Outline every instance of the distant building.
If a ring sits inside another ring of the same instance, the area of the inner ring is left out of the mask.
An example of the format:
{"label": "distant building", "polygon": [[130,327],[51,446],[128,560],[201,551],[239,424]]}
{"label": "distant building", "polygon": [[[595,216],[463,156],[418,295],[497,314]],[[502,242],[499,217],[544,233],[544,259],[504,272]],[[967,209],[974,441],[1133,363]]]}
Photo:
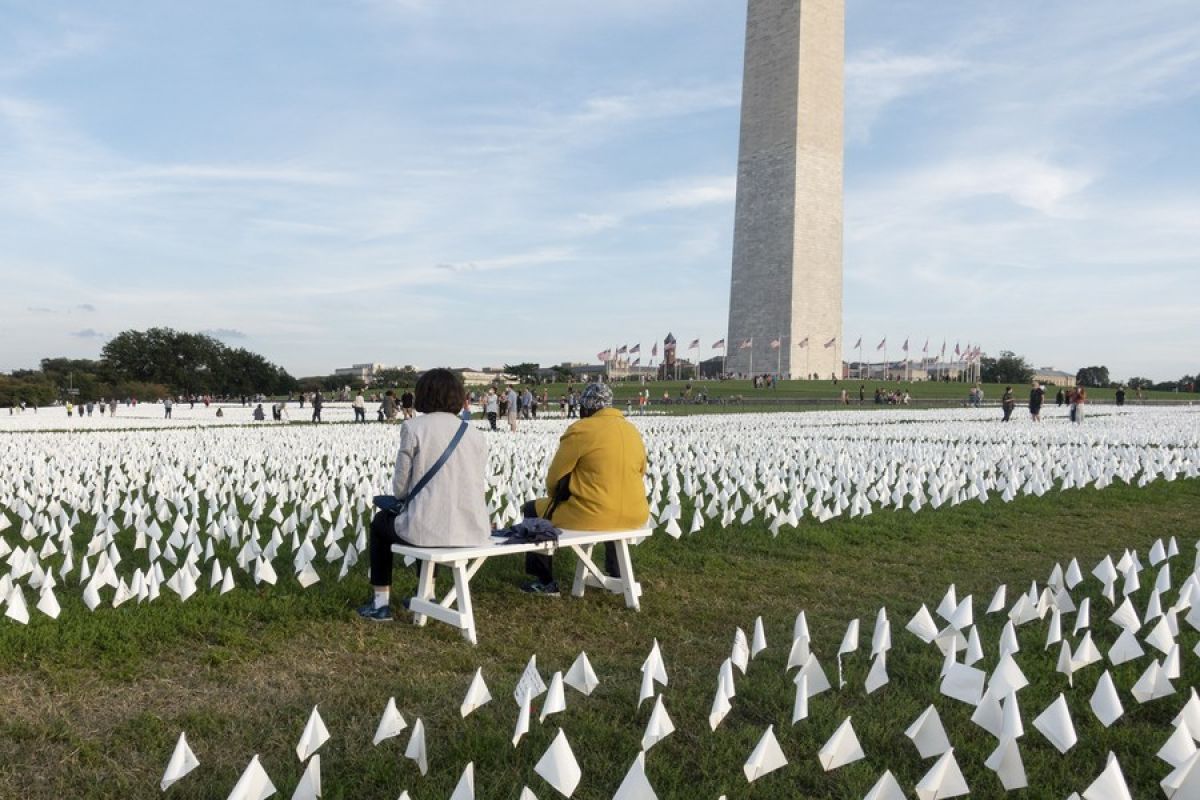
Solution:
{"label": "distant building", "polygon": [[1071,388],[1076,387],[1076,375],[1049,367],[1043,367],[1035,369],[1033,379],[1041,383],[1060,387]]}
{"label": "distant building", "polygon": [[956,363],[910,362],[906,364],[903,360],[884,362],[850,362],[844,366],[843,377],[849,380],[919,381],[942,380],[944,375],[947,380],[958,380],[966,369],[966,365]]}
{"label": "distant building", "polygon": [[355,364],[350,367],[344,368],[339,368],[334,370],[334,375],[345,378],[349,381],[360,381],[365,385],[370,385],[378,374],[386,368],[383,364],[377,363],[364,363],[360,364]]}
{"label": "distant building", "polygon": [[517,377],[509,373],[504,372],[502,368],[484,367],[479,369],[467,368],[454,368],[450,370],[456,373],[462,378],[464,385],[472,386],[486,386],[496,382],[503,383],[517,383]]}

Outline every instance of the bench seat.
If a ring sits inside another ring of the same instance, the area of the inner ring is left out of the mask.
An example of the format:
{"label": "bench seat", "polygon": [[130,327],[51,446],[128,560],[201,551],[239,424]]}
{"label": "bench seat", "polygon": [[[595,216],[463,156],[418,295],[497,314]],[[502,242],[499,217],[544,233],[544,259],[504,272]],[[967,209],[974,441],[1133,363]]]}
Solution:
{"label": "bench seat", "polygon": [[[551,555],[563,548],[570,548],[578,556],[571,595],[581,597],[588,586],[624,595],[627,607],[640,610],[641,585],[635,580],[629,546],[641,542],[652,534],[652,528],[620,531],[585,531],[563,530],[558,541],[506,544],[501,539],[489,544],[466,547],[423,547],[405,544],[392,545],[392,550],[405,558],[406,563],[420,562],[420,574],[416,593],[408,605],[416,625],[423,626],[430,617],[459,628],[470,643],[477,644],[477,634],[469,585],[471,579],[489,557],[536,552]],[[591,554],[595,545],[612,542],[615,546],[621,577],[607,576],[592,560]],[[454,577],[454,587],[440,600],[435,596],[434,569],[438,564],[450,567]]]}

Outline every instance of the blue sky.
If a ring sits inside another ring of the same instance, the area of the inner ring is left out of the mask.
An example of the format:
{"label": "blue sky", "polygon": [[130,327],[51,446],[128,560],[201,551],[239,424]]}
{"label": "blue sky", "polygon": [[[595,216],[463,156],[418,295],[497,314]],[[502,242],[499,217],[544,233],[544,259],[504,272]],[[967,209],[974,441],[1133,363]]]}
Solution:
{"label": "blue sky", "polygon": [[[745,2],[741,0],[464,1],[454,0],[52,3],[0,0],[0,370],[31,366],[44,355],[96,356],[107,335],[155,325],[207,331],[307,376],[362,361],[431,366],[591,360],[605,346],[700,337],[706,346],[726,335]],[[1117,377],[1173,378],[1200,370],[1196,301],[1200,273],[1200,18],[1194,2],[968,3],[848,0],[844,340],[939,349],[943,340],[1014,350],[1037,364],[1069,369],[1104,362]]]}

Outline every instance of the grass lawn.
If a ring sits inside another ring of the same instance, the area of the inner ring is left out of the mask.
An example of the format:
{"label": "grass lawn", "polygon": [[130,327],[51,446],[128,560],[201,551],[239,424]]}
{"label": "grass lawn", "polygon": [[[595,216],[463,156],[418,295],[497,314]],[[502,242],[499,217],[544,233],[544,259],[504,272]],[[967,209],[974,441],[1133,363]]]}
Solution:
{"label": "grass lawn", "polygon": [[[689,384],[695,392],[702,388],[713,401],[741,394],[750,403],[786,404],[792,400],[799,406],[810,408],[813,401],[826,401],[832,405],[837,401],[843,388],[849,390],[853,406],[857,406],[859,385],[864,386],[866,393],[865,407],[874,408],[873,395],[876,386],[891,391],[898,389],[909,391],[916,401],[935,401],[948,404],[965,402],[971,384],[956,382],[906,382],[846,379],[836,383],[828,380],[806,381],[781,381],[775,389],[755,389],[749,380],[707,381],[699,382],[677,381],[652,382],[642,385],[635,382],[616,382],[612,384],[616,401],[623,403],[644,388],[649,389],[652,403],[658,403],[666,390],[674,400],[678,398]],[[1200,401],[1200,394],[1145,391],[1145,400],[1153,402],[1175,402]],[[1115,389],[1088,388],[1089,402],[1112,403],[1115,398]],[[1005,388],[1002,384],[983,384],[985,402],[999,403]],[[547,387],[552,405],[565,392],[566,384],[555,384]],[[1013,386],[1018,400],[1018,406],[1023,409],[1028,399],[1028,386]],[[1053,407],[1057,387],[1047,386],[1046,404]],[[1127,402],[1132,405],[1136,402],[1134,392],[1127,391]]]}
{"label": "grass lawn", "polygon": [[[244,585],[225,597],[203,590],[183,605],[168,595],[149,605],[86,610],[75,589],[59,592],[64,614],[56,623],[36,612],[27,628],[0,619],[0,798],[153,797],[179,731],[185,731],[202,765],[170,790],[167,797],[224,798],[254,753],[287,798],[303,771],[294,749],[311,708],[317,703],[333,737],[321,750],[324,798],[394,798],[406,787],[415,799],[448,797],[467,761],[474,761],[478,797],[515,798],[525,783],[543,799],[558,796],[532,770],[561,724],[584,771],[575,798],[610,798],[636,754],[653,703],[637,708],[639,667],[657,637],[671,678],[663,698],[678,730],[648,752],[647,773],[660,798],[861,797],[887,767],[909,792],[929,767],[902,733],[930,702],[938,707],[974,797],[1001,796],[996,775],[982,767],[996,740],[969,721],[971,708],[936,693],[941,656],[903,629],[922,601],[932,609],[952,581],[960,599],[971,592],[990,671],[1003,618],[982,615],[998,583],[1009,584],[1009,605],[1033,580],[1044,581],[1055,562],[1077,556],[1086,575],[1102,555],[1129,546],[1145,554],[1155,538],[1177,535],[1183,554],[1171,564],[1177,587],[1192,568],[1200,507],[1200,481],[1155,482],[1142,490],[1121,485],[919,512],[877,512],[865,518],[806,524],[773,539],[762,525],[705,529],[678,542],[660,533],[634,551],[644,591],[642,613],[627,611],[618,597],[538,598],[519,593],[520,558],[492,559],[473,583],[480,642],[474,649],[446,625],[363,624],[349,610],[368,595],[364,576],[336,582],[334,570],[306,591],[280,569],[280,585],[259,590]],[[1127,692],[1150,658],[1112,669],[1127,713],[1109,730],[1097,723],[1086,704],[1105,664],[1079,672],[1067,699],[1081,742],[1063,757],[1032,728],[1032,719],[1068,685],[1054,670],[1058,647],[1043,651],[1044,622],[1019,627],[1021,665],[1032,684],[1018,695],[1027,733],[1020,743],[1033,797],[1063,797],[1081,790],[1101,771],[1108,750],[1116,751],[1135,797],[1156,797],[1167,766],[1153,756],[1169,733],[1168,724],[1200,677],[1196,632],[1181,622],[1184,673],[1173,697],[1139,706]],[[589,699],[568,689],[568,711],[532,727],[515,751],[510,741],[517,714],[511,688],[534,652],[545,679],[566,668],[586,649],[602,683]],[[790,725],[794,686],[784,671],[795,615],[805,609],[819,659],[836,686],[836,652],[849,619],[861,618],[863,646],[845,660],[848,687],[812,698],[809,719]],[[714,734],[706,724],[720,664],[728,656],[735,626],[749,631],[762,614],[770,646],[738,680],[733,709]],[[402,754],[409,732],[373,748],[371,738],[386,701],[393,696],[410,725],[420,716],[426,726],[431,770],[424,779]],[[870,697],[863,690],[875,612],[887,606],[895,645],[887,660],[892,682]],[[846,715],[851,715],[868,758],[830,773],[822,772],[815,753]],[[740,767],[768,724],[773,725],[790,765],[749,785]],[[495,700],[464,720],[457,708],[476,667],[481,666]],[[1116,636],[1107,601],[1093,599],[1092,628],[1103,653]],[[1155,572],[1147,570],[1135,601],[1144,610]],[[1073,593],[1098,598],[1098,584],[1090,578]],[[397,575],[398,596],[414,583],[406,571]],[[565,577],[574,564],[562,556],[556,570]]]}

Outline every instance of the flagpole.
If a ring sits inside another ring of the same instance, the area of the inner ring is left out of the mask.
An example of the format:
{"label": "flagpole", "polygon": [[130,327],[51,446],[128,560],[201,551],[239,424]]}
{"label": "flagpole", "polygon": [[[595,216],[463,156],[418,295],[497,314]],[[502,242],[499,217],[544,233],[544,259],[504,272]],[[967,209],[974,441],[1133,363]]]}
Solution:
{"label": "flagpole", "polygon": [[776,382],[780,379],[781,375],[782,339],[781,333],[777,338],[778,345],[777,350],[777,369],[775,377]]}
{"label": "flagpole", "polygon": [[859,380],[862,381],[863,366],[862,345],[861,338],[860,336],[858,344],[859,359],[860,363],[859,374]]}

